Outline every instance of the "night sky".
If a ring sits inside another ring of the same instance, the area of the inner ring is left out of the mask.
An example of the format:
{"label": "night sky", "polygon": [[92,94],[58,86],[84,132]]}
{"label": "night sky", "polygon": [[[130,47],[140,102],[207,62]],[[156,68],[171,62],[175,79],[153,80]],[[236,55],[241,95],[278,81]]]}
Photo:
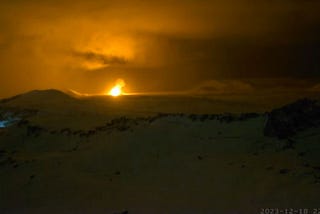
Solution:
{"label": "night sky", "polygon": [[229,0],[219,1],[173,0],[149,1],[127,0],[95,0],[91,1],[51,0],[2,0],[0,7],[0,97],[10,96],[35,89],[57,88],[62,90],[71,89],[84,93],[101,93],[119,78],[125,79],[127,91],[145,92],[199,91],[203,93],[253,93],[261,91],[320,91],[320,0]]}

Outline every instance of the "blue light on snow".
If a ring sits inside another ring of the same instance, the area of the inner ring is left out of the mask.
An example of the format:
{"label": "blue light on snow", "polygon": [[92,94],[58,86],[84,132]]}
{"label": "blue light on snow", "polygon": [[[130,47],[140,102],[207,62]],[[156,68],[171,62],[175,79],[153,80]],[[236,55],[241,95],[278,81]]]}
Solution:
{"label": "blue light on snow", "polygon": [[5,128],[7,125],[8,121],[4,120],[5,121],[0,121],[0,128]]}
{"label": "blue light on snow", "polygon": [[0,128],[5,128],[14,124],[21,119],[17,118],[8,118],[5,120],[0,120]]}

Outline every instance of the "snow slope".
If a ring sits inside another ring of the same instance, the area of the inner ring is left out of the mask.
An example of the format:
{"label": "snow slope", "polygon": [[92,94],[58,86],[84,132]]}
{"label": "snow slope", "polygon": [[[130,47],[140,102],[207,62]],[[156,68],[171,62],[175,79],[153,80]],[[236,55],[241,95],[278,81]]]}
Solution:
{"label": "snow slope", "polygon": [[[194,115],[178,113],[153,115],[147,114],[132,114],[121,116],[113,113],[104,117],[86,112],[87,116],[77,117],[79,108],[70,113],[66,110],[58,113],[54,111],[40,109],[38,113],[24,118],[18,123],[6,129],[0,130],[0,213],[160,213],[260,213],[262,208],[315,208],[319,205],[320,181],[320,131],[318,126],[304,129],[287,138],[267,137],[264,132],[268,114],[204,114]],[[17,108],[10,100],[3,108]],[[41,117],[57,118],[50,120]],[[92,122],[86,121],[93,116]]]}

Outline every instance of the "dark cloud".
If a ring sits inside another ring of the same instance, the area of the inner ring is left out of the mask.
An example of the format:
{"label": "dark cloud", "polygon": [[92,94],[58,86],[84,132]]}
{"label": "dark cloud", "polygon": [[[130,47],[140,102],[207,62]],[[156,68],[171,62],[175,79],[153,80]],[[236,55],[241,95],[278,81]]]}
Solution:
{"label": "dark cloud", "polygon": [[71,54],[75,57],[78,57],[83,59],[83,60],[95,62],[101,63],[103,65],[108,65],[106,66],[115,65],[123,65],[128,63],[128,60],[123,57],[108,55],[101,54],[92,52],[74,52]]}
{"label": "dark cloud", "polygon": [[[271,41],[260,41],[248,39],[227,38],[203,39],[171,37],[167,35],[157,35],[157,42],[158,46],[157,59],[162,61],[164,66],[175,67],[176,71],[191,73],[195,73],[205,79],[228,78],[282,78],[286,77],[290,78],[294,77],[301,78],[320,78],[320,69],[320,41],[305,41],[292,37],[285,41],[281,39],[275,39]],[[148,60],[153,61],[151,53]]]}

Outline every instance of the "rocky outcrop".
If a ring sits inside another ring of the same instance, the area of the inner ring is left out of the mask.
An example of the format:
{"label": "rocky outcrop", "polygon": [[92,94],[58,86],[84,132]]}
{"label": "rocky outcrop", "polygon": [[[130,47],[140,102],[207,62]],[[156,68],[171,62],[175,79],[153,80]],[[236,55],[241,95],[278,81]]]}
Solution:
{"label": "rocky outcrop", "polygon": [[305,130],[312,127],[316,127],[320,125],[320,107],[319,103],[315,100],[303,99],[296,102],[283,107],[278,109],[276,109],[267,114],[267,121],[265,125],[264,132],[264,136],[277,137],[283,139],[288,138],[296,134],[297,132]]}

